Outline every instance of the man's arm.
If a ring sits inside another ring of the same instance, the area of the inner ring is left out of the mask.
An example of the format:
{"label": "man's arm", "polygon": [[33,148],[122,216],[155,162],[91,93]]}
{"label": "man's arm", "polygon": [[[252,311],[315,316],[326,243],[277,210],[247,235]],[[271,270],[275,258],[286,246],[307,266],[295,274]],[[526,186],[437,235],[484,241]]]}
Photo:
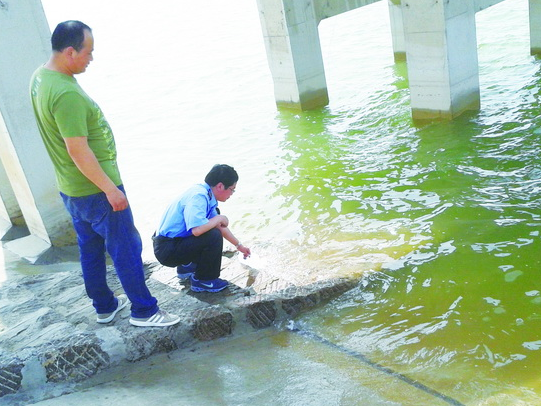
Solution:
{"label": "man's arm", "polygon": [[224,238],[237,248],[237,250],[244,254],[244,258],[247,258],[251,253],[250,249],[241,244],[239,239],[235,237],[231,231],[228,227],[221,227],[220,230],[222,234],[223,238]]}
{"label": "man's arm", "polygon": [[70,137],[64,138],[68,153],[81,173],[85,176],[101,190],[106,194],[106,196],[114,211],[120,211],[128,208],[128,202],[126,197],[122,191],[113,183],[101,167],[95,155],[88,145],[87,137],[82,136],[80,137]]}
{"label": "man's arm", "polygon": [[227,227],[229,222],[227,217],[223,215],[218,215],[211,218],[207,223],[200,226],[195,227],[191,229],[192,234],[197,237],[216,227],[220,228]]}

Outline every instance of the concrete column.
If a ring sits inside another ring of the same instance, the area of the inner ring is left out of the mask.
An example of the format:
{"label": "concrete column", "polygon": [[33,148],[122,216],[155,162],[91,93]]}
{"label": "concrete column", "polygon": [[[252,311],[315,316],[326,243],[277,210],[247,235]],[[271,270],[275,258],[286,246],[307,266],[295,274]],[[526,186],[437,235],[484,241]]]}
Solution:
{"label": "concrete column", "polygon": [[402,13],[401,4],[401,0],[388,0],[390,23],[394,56],[394,61],[406,61],[406,49]]}
{"label": "concrete column", "polygon": [[529,13],[530,35],[530,47],[532,55],[541,55],[541,0],[529,0]]}
{"label": "concrete column", "polygon": [[12,189],[3,165],[0,163],[0,241],[9,240],[21,237],[28,234],[24,222],[21,211],[16,200],[15,195]]}
{"label": "concrete column", "polygon": [[75,244],[75,240],[70,218],[64,209],[55,184],[54,170],[41,140],[33,114],[29,97],[29,81],[33,71],[47,60],[50,53],[50,32],[40,0],[0,0],[0,118],[0,158],[3,164],[19,206],[31,235],[30,246],[34,240],[36,246],[42,247],[46,244],[58,246]]}
{"label": "concrete column", "polygon": [[6,208],[2,200],[0,198],[0,240],[5,240],[6,236],[11,229],[12,228],[12,224],[9,220]]}
{"label": "concrete column", "polygon": [[[4,167],[0,160],[0,199],[5,210],[0,211],[0,215],[3,219],[12,223],[18,218],[22,218],[22,213],[19,207],[8,177]],[[0,126],[0,132],[1,130],[1,124]]]}
{"label": "concrete column", "polygon": [[6,239],[6,236],[12,227],[12,222],[6,205],[3,200],[14,200],[14,196],[9,186],[9,182],[6,174],[0,161],[0,240]]}
{"label": "concrete column", "polygon": [[316,17],[313,0],[309,0],[301,2],[297,0],[258,0],[258,4],[267,56],[274,83],[275,100],[278,106],[284,106],[304,110],[323,106],[328,104],[328,95],[318,31],[317,27],[319,22]]}
{"label": "concrete column", "polygon": [[449,119],[454,118],[466,110],[480,108],[480,98],[475,20],[475,10],[471,1],[435,2],[431,0],[407,0],[402,2],[402,11],[406,43],[406,52],[413,118],[421,120],[442,118]]}

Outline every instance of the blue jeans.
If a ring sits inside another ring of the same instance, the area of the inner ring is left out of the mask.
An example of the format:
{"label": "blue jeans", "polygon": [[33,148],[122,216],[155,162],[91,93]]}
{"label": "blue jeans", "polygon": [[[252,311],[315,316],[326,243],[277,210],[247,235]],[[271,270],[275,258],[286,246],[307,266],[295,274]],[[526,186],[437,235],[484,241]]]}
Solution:
{"label": "blue jeans", "polygon": [[[158,311],[157,301],[151,294],[146,285],[141,255],[142,245],[140,235],[135,227],[130,207],[122,211],[114,212],[104,193],[100,193],[82,197],[72,197],[60,193],[65,205],[72,218],[78,241],[83,278],[87,294],[92,299],[94,308],[98,314],[109,313],[115,310],[117,306],[117,300],[108,285],[106,279],[106,264],[105,251],[109,253],[114,265],[121,284],[131,303],[131,316],[139,318],[150,317]],[[119,186],[120,190],[124,191],[123,187]]]}

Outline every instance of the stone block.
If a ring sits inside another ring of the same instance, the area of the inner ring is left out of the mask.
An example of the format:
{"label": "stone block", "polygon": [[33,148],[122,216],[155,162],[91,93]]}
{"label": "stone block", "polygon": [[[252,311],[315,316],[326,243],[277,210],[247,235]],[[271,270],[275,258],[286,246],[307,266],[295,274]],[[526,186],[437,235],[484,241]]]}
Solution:
{"label": "stone block", "polygon": [[193,326],[191,330],[192,335],[197,339],[201,341],[209,341],[229,335],[232,333],[233,325],[233,318],[232,314],[217,307],[213,306],[208,308],[197,310],[193,313]]}
{"label": "stone block", "polygon": [[46,373],[47,382],[81,381],[95,374],[100,370],[106,368],[109,364],[109,357],[101,348],[96,337],[91,335],[80,335],[69,339],[67,343],[51,343],[50,349],[44,352],[43,357],[43,363]]}
{"label": "stone block", "polygon": [[12,360],[12,361],[5,364],[0,364],[0,398],[6,395],[11,394],[17,393],[21,389],[23,376],[22,375],[22,370],[25,365],[17,359]]}
{"label": "stone block", "polygon": [[259,329],[271,326],[276,319],[277,315],[277,310],[275,304],[273,300],[266,300],[268,301],[255,302],[246,307],[246,321],[254,328]]}
{"label": "stone block", "polygon": [[126,325],[120,330],[126,344],[127,354],[126,359],[131,362],[137,361],[145,359],[154,354],[169,352],[177,349],[178,347],[172,338],[170,332],[177,328],[177,326],[162,328],[156,328],[150,327],[146,328],[140,327],[134,327],[130,325]]}

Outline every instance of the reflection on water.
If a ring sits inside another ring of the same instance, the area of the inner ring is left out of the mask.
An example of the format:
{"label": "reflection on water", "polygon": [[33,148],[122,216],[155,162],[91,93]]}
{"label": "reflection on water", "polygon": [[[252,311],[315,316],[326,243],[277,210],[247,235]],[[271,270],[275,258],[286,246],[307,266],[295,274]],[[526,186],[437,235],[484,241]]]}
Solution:
{"label": "reflection on water", "polygon": [[[541,404],[541,381],[538,369],[541,358],[541,258],[541,198],[540,61],[529,55],[528,1],[510,0],[477,14],[482,110],[446,122],[417,127],[411,124],[406,64],[394,63],[385,1],[321,22],[320,30],[330,101],[328,108],[301,113],[275,109],[255,4],[246,0],[230,3],[211,0],[190,4],[186,11],[176,1],[160,1],[162,9],[150,9],[139,0],[122,10],[129,27],[119,28],[120,2],[103,2],[84,9],[95,31],[96,55],[84,83],[105,110],[116,132],[124,178],[138,226],[147,243],[165,203],[182,189],[201,178],[215,162],[228,162],[238,169],[241,178],[234,198],[222,206],[236,232],[258,255],[281,270],[308,279],[328,274],[359,275],[368,270],[381,270],[364,277],[362,286],[320,311],[301,320],[302,327],[470,405]],[[332,365],[340,372],[356,370],[347,363],[336,363],[336,356],[308,345],[300,359],[316,357],[318,362],[301,363],[309,377],[323,365]],[[389,401],[415,405],[416,398],[391,391],[368,373],[357,373],[352,380],[370,388]],[[124,38],[122,62],[117,59],[118,46],[109,47],[106,39],[130,34],[134,25],[145,28],[139,44]],[[171,55],[171,49],[183,51],[156,76],[156,59],[140,52],[152,50],[152,55]],[[57,16],[82,6],[86,2],[67,2],[54,14],[55,1],[43,1],[47,10]],[[268,376],[273,386],[303,389],[295,377],[291,382]],[[223,371],[258,370],[258,360]],[[234,387],[230,382],[217,390],[225,398]],[[285,358],[285,368],[295,368],[300,358]],[[279,357],[279,342],[272,341],[270,354]],[[176,35],[163,35],[164,26],[177,27]],[[160,40],[151,41],[151,32],[160,32]],[[229,15],[225,23],[216,16]]]}

